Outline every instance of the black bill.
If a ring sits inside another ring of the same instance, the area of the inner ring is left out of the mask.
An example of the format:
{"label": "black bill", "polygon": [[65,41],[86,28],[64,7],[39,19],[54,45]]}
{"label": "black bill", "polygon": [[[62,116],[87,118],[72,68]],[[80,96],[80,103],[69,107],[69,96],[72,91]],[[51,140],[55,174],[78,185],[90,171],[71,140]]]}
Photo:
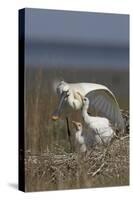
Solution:
{"label": "black bill", "polygon": [[52,119],[54,120],[58,120],[64,105],[66,102],[68,95],[68,91],[63,91],[60,98],[58,107],[54,113],[53,112]]}

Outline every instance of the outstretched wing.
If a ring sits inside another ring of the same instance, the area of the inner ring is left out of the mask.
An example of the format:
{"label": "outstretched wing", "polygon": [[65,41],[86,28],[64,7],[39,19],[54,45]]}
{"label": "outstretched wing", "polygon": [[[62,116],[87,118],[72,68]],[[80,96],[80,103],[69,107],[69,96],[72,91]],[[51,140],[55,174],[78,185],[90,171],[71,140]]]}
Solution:
{"label": "outstretched wing", "polygon": [[89,100],[90,102],[89,109],[88,111],[92,113],[92,114],[96,116],[100,116],[108,118],[111,122],[113,126],[123,130],[124,128],[124,121],[121,113],[120,110],[119,106],[116,100],[114,95],[110,92],[108,90],[100,89],[99,90],[95,90],[88,93],[86,96]]}

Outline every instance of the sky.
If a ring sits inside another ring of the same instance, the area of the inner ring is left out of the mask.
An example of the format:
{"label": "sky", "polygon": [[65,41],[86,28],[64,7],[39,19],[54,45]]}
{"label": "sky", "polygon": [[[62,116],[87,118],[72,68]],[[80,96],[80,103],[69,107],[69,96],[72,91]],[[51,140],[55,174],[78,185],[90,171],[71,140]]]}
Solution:
{"label": "sky", "polygon": [[128,59],[129,31],[129,16],[120,14],[112,14],[98,13],[63,11],[54,10],[36,9],[31,9],[27,8],[25,11],[25,33],[27,52],[27,63],[32,64],[36,64],[52,66],[56,65],[65,66],[65,65],[70,66],[87,66],[91,65],[100,66],[117,66],[119,67],[124,66],[128,67],[129,57]]}
{"label": "sky", "polygon": [[72,42],[71,41],[87,43],[116,43],[123,45],[127,45],[129,38],[129,17],[128,15],[96,13],[80,12],[63,11],[38,9],[26,9],[26,17],[27,21],[26,26],[26,36],[31,39],[38,39],[45,41],[55,41],[53,40],[61,41]]}

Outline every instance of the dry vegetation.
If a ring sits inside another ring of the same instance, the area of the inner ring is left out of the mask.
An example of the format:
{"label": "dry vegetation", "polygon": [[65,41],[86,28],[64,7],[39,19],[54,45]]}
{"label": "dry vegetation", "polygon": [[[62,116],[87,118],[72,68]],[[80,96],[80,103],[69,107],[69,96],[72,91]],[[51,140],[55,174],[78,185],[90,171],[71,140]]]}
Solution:
{"label": "dry vegetation", "polygon": [[[62,115],[62,119],[57,122],[52,122],[51,115],[57,104],[57,98],[53,92],[51,83],[53,78],[58,78],[56,74],[60,73],[55,71],[46,72],[42,69],[38,70],[32,70],[28,68],[26,74],[26,101],[25,118],[26,122],[25,127],[25,175],[26,183],[25,190],[28,191],[54,190],[59,189],[86,188],[95,187],[117,186],[128,185],[129,183],[129,116],[128,111],[122,111],[126,126],[126,130],[124,135],[120,135],[120,138],[114,139],[108,147],[100,146],[96,146],[88,150],[87,154],[82,154],[75,151],[75,148],[71,149],[67,134],[66,125],[63,114]],[[78,81],[78,77],[85,77],[86,72],[82,74],[77,72],[76,76],[71,72],[74,81]],[[81,120],[78,112],[72,114],[69,119]],[[65,76],[66,80],[70,79],[68,74],[62,72],[62,76]],[[127,108],[128,102],[122,102],[122,107]],[[65,115],[70,110],[65,109]],[[111,81],[109,83],[111,87]]]}
{"label": "dry vegetation", "polygon": [[52,190],[61,189],[84,188],[93,187],[99,187],[116,186],[129,185],[129,150],[128,145],[129,147],[129,141],[128,137],[125,137],[120,140],[115,140],[112,145],[107,148],[99,147],[98,146],[93,149],[89,151],[84,155],[77,153],[68,153],[59,147],[55,146],[55,152],[45,152],[42,154],[36,155],[32,155],[30,151],[26,153],[25,166],[26,164],[26,190],[29,191]]}

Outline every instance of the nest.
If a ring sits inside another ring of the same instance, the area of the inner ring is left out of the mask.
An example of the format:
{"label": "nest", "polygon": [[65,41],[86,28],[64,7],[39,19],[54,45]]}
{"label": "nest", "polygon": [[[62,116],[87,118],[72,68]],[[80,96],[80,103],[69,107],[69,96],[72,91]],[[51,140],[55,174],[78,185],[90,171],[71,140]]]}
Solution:
{"label": "nest", "polygon": [[86,188],[91,187],[99,187],[112,186],[129,185],[129,119],[128,112],[122,111],[123,116],[125,120],[126,126],[126,130],[124,135],[119,138],[115,138],[108,146],[98,145],[88,150],[86,154],[82,153],[75,153],[77,152],[70,153],[66,152],[63,147],[56,145],[55,144],[53,152],[48,150],[38,155],[33,155],[30,151],[26,151],[25,156],[25,167],[26,189],[28,191],[53,190],[58,189]]}

